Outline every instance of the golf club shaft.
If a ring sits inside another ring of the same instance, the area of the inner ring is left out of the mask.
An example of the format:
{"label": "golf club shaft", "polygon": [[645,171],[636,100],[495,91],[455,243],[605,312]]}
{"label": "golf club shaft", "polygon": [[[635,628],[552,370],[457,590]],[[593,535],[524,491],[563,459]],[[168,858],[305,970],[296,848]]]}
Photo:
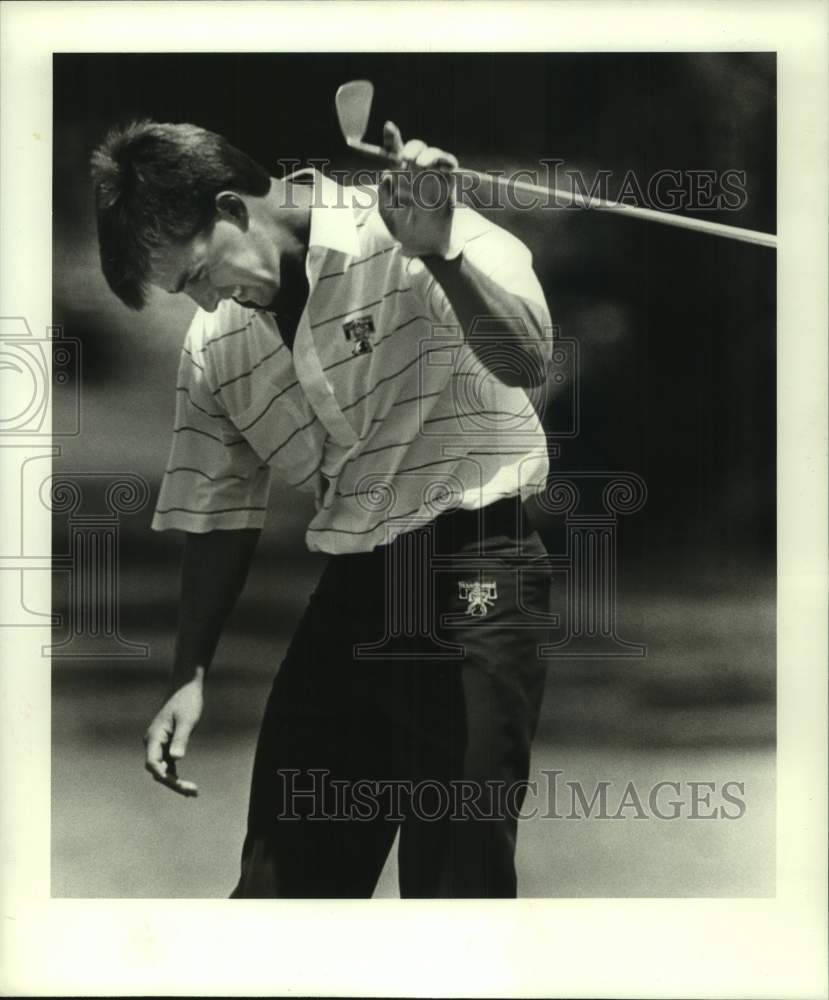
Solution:
{"label": "golf club shaft", "polygon": [[547,199],[546,203],[555,207],[574,205],[584,208],[608,212],[696,231],[772,248],[777,248],[777,237],[770,234],[723,224],[676,215],[656,210],[585,196],[575,192],[556,189],[464,168],[457,168],[453,173],[496,184],[512,190],[536,195]]}
{"label": "golf club shaft", "polygon": [[[775,235],[733,226],[676,215],[668,212],[585,196],[573,191],[569,192],[457,166],[453,171],[455,175],[500,186],[514,192],[523,192],[545,198],[543,205],[526,205],[525,208],[574,206],[617,214],[776,249],[778,242]],[[339,87],[335,96],[335,103],[342,133],[349,147],[365,155],[384,160],[390,165],[406,168],[410,166],[400,157],[379,146],[363,142],[374,91],[371,81],[359,80],[346,83]],[[461,185],[461,194],[466,189]]]}
{"label": "golf club shaft", "polygon": [[[587,209],[597,210],[672,226],[776,249],[777,237],[771,234],[704,220],[696,219],[651,209],[585,196],[573,191],[565,191],[465,168],[459,167],[452,172],[458,176],[465,176],[509,189],[543,197],[546,205],[559,208],[574,205]],[[409,167],[406,162],[390,154],[382,148],[359,141],[350,141],[351,147],[367,155],[381,159],[397,167]]]}

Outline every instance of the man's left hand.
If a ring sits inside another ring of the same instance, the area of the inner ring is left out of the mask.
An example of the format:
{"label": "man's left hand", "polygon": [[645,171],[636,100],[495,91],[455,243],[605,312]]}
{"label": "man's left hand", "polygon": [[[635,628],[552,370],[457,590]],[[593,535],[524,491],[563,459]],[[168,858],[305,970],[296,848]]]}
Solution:
{"label": "man's left hand", "polygon": [[381,217],[392,235],[401,243],[403,253],[409,256],[446,255],[449,249],[455,199],[452,172],[458,165],[457,159],[445,151],[426,145],[422,140],[414,139],[404,143],[399,130],[393,122],[387,122],[384,127],[384,147],[388,153],[405,162],[405,166],[384,172],[379,189],[379,209]]}

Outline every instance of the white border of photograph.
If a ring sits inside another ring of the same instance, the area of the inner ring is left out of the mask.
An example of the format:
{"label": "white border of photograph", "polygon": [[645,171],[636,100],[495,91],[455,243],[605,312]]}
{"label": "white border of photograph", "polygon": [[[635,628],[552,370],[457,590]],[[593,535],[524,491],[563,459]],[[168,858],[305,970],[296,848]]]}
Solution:
{"label": "white border of photograph", "polygon": [[[425,3],[3,3],[0,9],[0,262],[0,316],[24,316],[35,333],[51,325],[51,209],[52,53],[72,51],[678,51],[774,51],[779,54],[778,214],[779,704],[777,897],[772,899],[451,901],[299,901],[51,900],[49,894],[50,808],[50,669],[40,650],[50,640],[48,628],[0,629],[0,858],[0,990],[9,995],[133,994],[600,997],[817,997],[826,995],[826,838],[827,130],[827,4],[820,2],[663,2]],[[14,508],[20,509],[9,448],[0,448],[4,482],[1,554],[16,552]],[[32,606],[50,606],[49,573],[30,573]],[[41,505],[38,539],[48,555],[51,516]]]}

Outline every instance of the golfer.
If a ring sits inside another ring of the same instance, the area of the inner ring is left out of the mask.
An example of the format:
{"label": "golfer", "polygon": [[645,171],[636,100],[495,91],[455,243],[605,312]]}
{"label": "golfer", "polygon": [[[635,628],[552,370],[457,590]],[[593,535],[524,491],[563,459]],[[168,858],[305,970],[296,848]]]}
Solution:
{"label": "golfer", "polygon": [[544,489],[548,470],[546,439],[532,397],[544,389],[552,326],[528,250],[516,237],[454,199],[451,181],[455,158],[416,139],[405,143],[393,122],[384,127],[384,148],[402,163],[373,186],[342,186],[312,168],[278,180],[220,136],[188,124],[161,124],[144,120],[110,132],[92,157],[101,263],[109,287],[130,308],[141,309],[151,288],[188,295],[198,305],[181,352],[172,446],[154,514],[153,529],[184,531],[180,610],[170,690],[145,735],[147,769],[156,781],[185,796],[198,792],[177,770],[202,709],[206,677],[225,621],[244,585],[266,514],[272,476],[313,495],[316,513],[307,528],[306,544],[330,557],[274,679],[255,753],[247,830],[234,897],[370,897],[397,833],[400,892],[403,897],[515,897],[515,838],[545,678],[537,647],[544,640],[550,581],[544,547],[525,517],[522,501]]}

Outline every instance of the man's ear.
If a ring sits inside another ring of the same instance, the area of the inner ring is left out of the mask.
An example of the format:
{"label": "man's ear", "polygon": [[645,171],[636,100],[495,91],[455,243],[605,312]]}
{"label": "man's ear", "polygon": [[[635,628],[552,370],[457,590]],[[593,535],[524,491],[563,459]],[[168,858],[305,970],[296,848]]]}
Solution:
{"label": "man's ear", "polygon": [[232,191],[222,191],[216,195],[215,204],[218,216],[234,223],[244,231],[248,229],[249,219],[247,207],[243,199],[236,193]]}

